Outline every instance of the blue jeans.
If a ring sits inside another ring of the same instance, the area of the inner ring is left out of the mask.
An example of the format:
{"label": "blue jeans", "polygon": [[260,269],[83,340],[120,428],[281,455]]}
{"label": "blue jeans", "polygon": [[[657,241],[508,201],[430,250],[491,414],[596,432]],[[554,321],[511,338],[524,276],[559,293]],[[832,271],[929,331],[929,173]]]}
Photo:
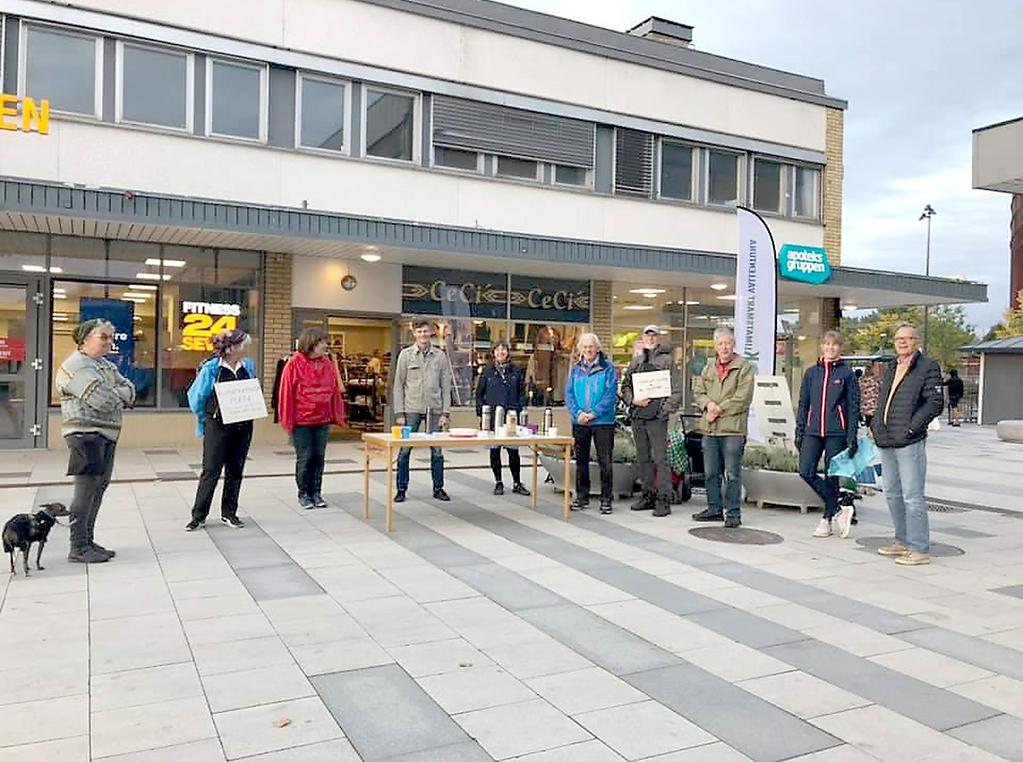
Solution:
{"label": "blue jeans", "polygon": [[900,448],[881,448],[881,454],[885,496],[893,522],[896,541],[916,552],[929,553],[929,521],[924,493],[926,473],[926,459],[925,440]]}
{"label": "blue jeans", "polygon": [[[741,466],[746,437],[742,435],[710,436],[704,435],[702,440],[708,509],[713,512],[725,514],[726,518],[740,518],[741,506]],[[725,479],[725,493],[723,502],[721,483]]]}
{"label": "blue jeans", "polygon": [[[399,452],[397,463],[397,491],[402,492],[407,491],[409,480],[409,463],[411,448],[402,448]],[[431,447],[431,471],[434,491],[444,487],[444,475],[443,471],[444,463],[442,451],[438,448]],[[422,413],[409,412],[405,413],[406,425],[414,432],[418,431],[421,425],[426,420],[426,414]],[[439,423],[440,414],[431,412],[429,421],[427,425],[427,432],[434,432],[439,430]]]}
{"label": "blue jeans", "polygon": [[824,458],[824,470],[826,474],[832,458],[847,447],[846,437],[842,435],[831,435],[823,437],[807,434],[802,441],[802,446],[799,452],[799,472],[801,477],[820,497],[824,503],[823,519],[830,519],[838,513],[839,478],[827,476],[823,477],[818,475],[818,465],[823,452]]}

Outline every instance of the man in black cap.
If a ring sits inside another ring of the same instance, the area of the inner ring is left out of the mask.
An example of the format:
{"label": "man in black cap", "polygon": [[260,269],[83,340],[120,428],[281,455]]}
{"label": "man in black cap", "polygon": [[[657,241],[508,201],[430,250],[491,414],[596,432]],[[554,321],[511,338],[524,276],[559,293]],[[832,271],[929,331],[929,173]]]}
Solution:
{"label": "man in black cap", "polygon": [[[641,349],[634,356],[625,372],[621,386],[621,397],[630,408],[631,424],[644,491],[639,501],[632,506],[632,510],[653,510],[653,516],[662,517],[670,514],[670,472],[667,460],[667,432],[669,415],[677,411],[681,403],[682,393],[681,375],[673,360],[671,347],[661,344],[659,326],[651,324],[643,328]],[[637,393],[636,386],[642,383],[641,390],[646,387],[644,374],[655,372],[668,375],[670,387],[666,396],[647,397],[643,391]]]}

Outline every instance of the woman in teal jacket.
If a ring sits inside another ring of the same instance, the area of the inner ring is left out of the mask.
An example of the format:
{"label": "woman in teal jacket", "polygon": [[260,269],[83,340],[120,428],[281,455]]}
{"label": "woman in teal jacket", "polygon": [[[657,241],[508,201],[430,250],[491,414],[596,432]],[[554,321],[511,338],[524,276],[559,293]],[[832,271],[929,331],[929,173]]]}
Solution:
{"label": "woman in teal jacket", "polygon": [[601,514],[612,513],[612,456],[614,436],[614,419],[618,393],[618,376],[613,364],[603,353],[598,337],[592,333],[584,333],[578,338],[577,349],[581,359],[571,367],[565,390],[566,405],[572,420],[576,466],[576,497],[572,505],[573,511],[588,508],[590,487],[589,465],[591,442],[596,446],[601,482]]}

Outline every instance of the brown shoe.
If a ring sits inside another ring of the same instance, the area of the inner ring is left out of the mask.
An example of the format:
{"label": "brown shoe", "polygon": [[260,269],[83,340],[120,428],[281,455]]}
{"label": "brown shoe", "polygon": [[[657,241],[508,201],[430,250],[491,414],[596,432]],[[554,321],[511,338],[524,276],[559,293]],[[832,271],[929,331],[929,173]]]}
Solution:
{"label": "brown shoe", "polygon": [[930,558],[929,554],[916,551],[910,551],[894,560],[896,564],[910,566],[930,564]]}
{"label": "brown shoe", "polygon": [[882,556],[893,557],[900,557],[910,552],[909,548],[901,543],[893,542],[893,543],[879,547],[877,552]]}

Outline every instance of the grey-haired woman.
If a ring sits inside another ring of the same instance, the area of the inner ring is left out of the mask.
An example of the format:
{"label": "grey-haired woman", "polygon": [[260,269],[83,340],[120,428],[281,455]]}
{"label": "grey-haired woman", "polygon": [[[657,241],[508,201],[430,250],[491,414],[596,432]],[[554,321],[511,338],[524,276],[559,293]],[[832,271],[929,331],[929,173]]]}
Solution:
{"label": "grey-haired woman", "polygon": [[74,493],[70,510],[71,515],[69,560],[80,563],[106,562],[117,554],[94,542],[94,529],[104,494],[110,482],[116,446],[122,424],[122,411],[135,403],[135,388],[105,356],[112,351],[115,334],[114,326],[109,321],[94,319],[83,322],[73,330],[72,336],[78,347],[61,365],[55,377],[55,387],[60,397],[62,417],[62,433],[69,450],[68,474],[74,476]]}
{"label": "grey-haired woman", "polygon": [[197,376],[188,391],[189,407],[197,417],[197,436],[203,437],[203,467],[190,519],[185,531],[193,531],[204,527],[221,473],[225,472],[224,485],[221,500],[221,521],[232,528],[242,528],[245,524],[237,517],[238,501],[245,463],[253,434],[253,424],[251,420],[227,424],[223,422],[214,386],[218,383],[234,382],[256,377],[252,361],[245,355],[252,338],[245,332],[240,330],[222,332],[213,338],[214,356],[200,367]]}

